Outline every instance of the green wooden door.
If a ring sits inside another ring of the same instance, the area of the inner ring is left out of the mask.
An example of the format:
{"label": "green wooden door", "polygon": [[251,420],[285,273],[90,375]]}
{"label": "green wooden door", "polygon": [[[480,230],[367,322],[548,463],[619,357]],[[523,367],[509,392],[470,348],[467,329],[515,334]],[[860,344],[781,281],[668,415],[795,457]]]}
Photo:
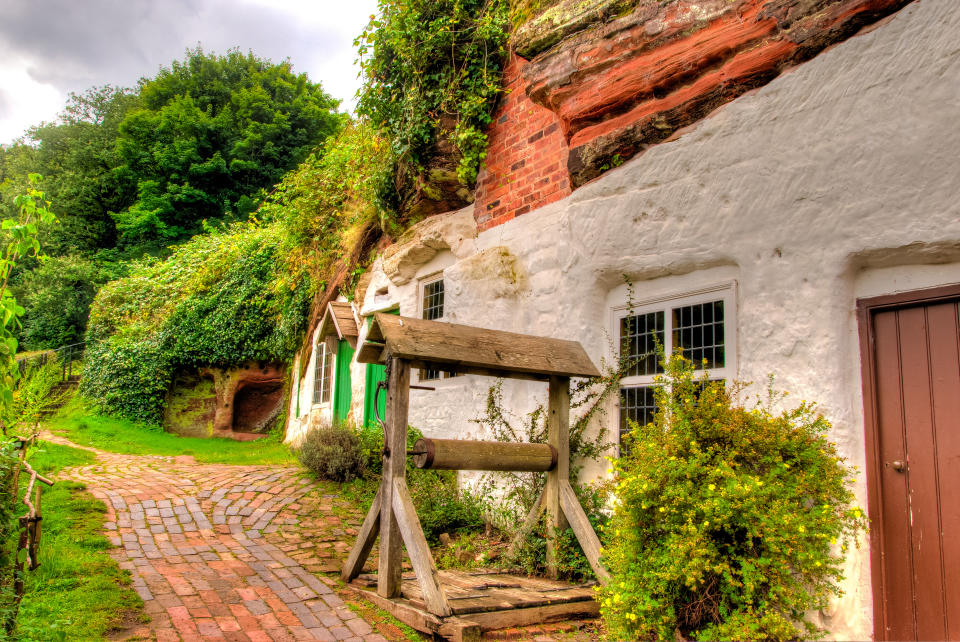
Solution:
{"label": "green wooden door", "polygon": [[336,370],[334,382],[333,413],[333,423],[340,423],[346,421],[349,414],[351,402],[351,379],[350,366],[355,350],[344,340],[339,340],[336,358]]}
{"label": "green wooden door", "polygon": [[[364,426],[367,427],[376,425],[376,416],[374,408],[374,402],[377,386],[379,382],[385,381],[385,365],[375,364],[367,364],[364,393]],[[385,418],[386,391],[382,391],[379,397],[377,405],[377,410],[381,418]],[[390,314],[400,315],[399,309],[389,310]],[[368,320],[368,326],[372,321],[372,316]]]}

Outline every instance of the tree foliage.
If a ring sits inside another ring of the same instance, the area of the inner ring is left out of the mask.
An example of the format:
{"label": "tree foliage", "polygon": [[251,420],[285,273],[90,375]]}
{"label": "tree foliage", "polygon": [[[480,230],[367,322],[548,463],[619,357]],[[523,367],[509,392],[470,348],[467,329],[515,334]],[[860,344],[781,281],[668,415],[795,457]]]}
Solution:
{"label": "tree foliage", "polygon": [[658,411],[654,423],[633,426],[627,453],[614,463],[617,487],[614,515],[605,530],[605,560],[613,579],[600,591],[601,611],[614,639],[789,640],[815,638],[823,633],[804,619],[805,612],[825,607],[842,576],[840,553],[866,524],[862,510],[852,505],[851,473],[825,436],[831,426],[806,402],[791,410],[776,413],[769,404],[747,409],[734,405],[723,383],[695,378],[692,362],[675,355],[669,362],[656,393]]}
{"label": "tree foliage", "polygon": [[360,93],[358,111],[385,132],[403,174],[418,175],[427,167],[437,141],[452,143],[461,155],[457,175],[463,184],[472,186],[486,151],[486,129],[501,90],[501,74],[509,32],[509,8],[506,0],[379,0],[380,15],[373,18],[357,42],[366,82]]}
{"label": "tree foliage", "polygon": [[[27,188],[27,174],[38,170],[44,175],[42,189],[58,203],[61,224],[45,237],[45,251],[58,259],[46,267],[29,258],[20,262],[10,278],[27,311],[21,341],[32,349],[60,346],[83,335],[92,294],[107,280],[124,274],[126,262],[146,255],[165,256],[171,246],[203,231],[203,222],[244,220],[284,175],[317,150],[324,139],[341,128],[343,116],[335,112],[337,103],[302,74],[294,74],[288,61],[276,64],[235,50],[219,57],[197,48],[133,90],[102,86],[71,96],[57,121],[32,127],[25,140],[0,150],[0,182],[8,181],[21,192]],[[0,218],[16,218],[17,212],[11,203],[0,204]],[[55,309],[59,298],[64,311],[59,315]]]}
{"label": "tree foliage", "polygon": [[202,219],[244,218],[284,174],[305,159],[318,143],[339,128],[342,119],[334,111],[338,103],[303,74],[293,74],[289,61],[277,64],[234,50],[222,56],[207,54],[198,47],[150,80],[141,81],[138,93],[142,106],[128,114],[120,125],[116,149],[123,163],[117,170],[136,182],[136,201],[115,216],[121,245],[143,248],[162,247],[201,231]]}

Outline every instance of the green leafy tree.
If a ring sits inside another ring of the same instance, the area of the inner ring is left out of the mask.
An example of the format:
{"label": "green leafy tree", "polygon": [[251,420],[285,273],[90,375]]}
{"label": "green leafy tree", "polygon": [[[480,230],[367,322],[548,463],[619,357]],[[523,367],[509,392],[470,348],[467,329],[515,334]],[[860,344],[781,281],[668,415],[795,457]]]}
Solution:
{"label": "green leafy tree", "polygon": [[19,369],[16,359],[18,344],[17,336],[21,318],[26,310],[18,303],[9,286],[10,276],[18,261],[30,256],[36,257],[40,252],[39,231],[41,225],[50,225],[56,221],[55,215],[50,211],[44,193],[37,188],[43,178],[37,174],[29,174],[30,187],[24,192],[14,196],[13,201],[19,215],[17,219],[4,219],[0,228],[3,232],[6,245],[0,258],[0,324],[0,426],[5,434],[14,409],[14,388],[19,375]]}
{"label": "green leafy tree", "polygon": [[627,453],[614,463],[617,487],[614,514],[605,528],[604,558],[613,578],[600,592],[601,611],[613,639],[796,640],[823,636],[823,632],[803,618],[807,611],[825,607],[842,577],[842,552],[865,526],[864,512],[852,505],[851,472],[828,439],[829,423],[806,402],[791,410],[776,412],[767,404],[748,409],[734,405],[723,383],[695,377],[693,364],[679,355],[669,360],[656,393],[658,411],[654,423],[632,426]]}
{"label": "green leafy tree", "polygon": [[199,48],[188,51],[185,59],[162,69],[154,79],[142,80],[138,91],[141,107],[129,113],[120,125],[116,148],[122,162],[117,172],[136,183],[136,197],[130,207],[114,215],[121,245],[131,253],[154,252],[201,231],[201,220],[245,217],[264,198],[267,189],[279,181],[287,171],[297,166],[322,140],[342,126],[342,117],[335,112],[338,102],[325,93],[319,83],[311,83],[304,74],[294,74],[288,61],[277,64],[233,49],[223,56],[205,53]]}
{"label": "green leafy tree", "polygon": [[22,321],[21,342],[32,350],[54,348],[83,341],[91,304],[98,289],[109,281],[123,276],[127,270],[125,264],[113,261],[95,260],[79,254],[51,257],[42,262],[35,268],[22,274],[13,288],[15,295],[26,311]]}

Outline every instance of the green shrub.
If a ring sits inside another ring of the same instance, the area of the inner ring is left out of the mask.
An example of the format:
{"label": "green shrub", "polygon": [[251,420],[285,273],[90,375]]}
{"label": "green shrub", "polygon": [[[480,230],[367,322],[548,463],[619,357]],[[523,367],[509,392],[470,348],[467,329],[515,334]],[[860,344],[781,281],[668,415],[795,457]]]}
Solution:
{"label": "green shrub", "polygon": [[455,471],[440,471],[415,469],[408,472],[408,486],[422,527],[428,543],[436,546],[442,533],[465,533],[485,528],[484,506],[480,498],[467,489],[458,487],[457,475]]}
{"label": "green shrub", "polygon": [[348,425],[336,424],[331,426],[322,426],[309,431],[298,448],[297,455],[301,463],[312,473],[319,478],[339,482],[348,482],[363,475],[365,461],[361,448],[361,441],[356,431]]}
{"label": "green shrub", "polygon": [[600,591],[602,614],[614,639],[804,639],[824,634],[813,624],[803,621],[804,612],[825,606],[841,578],[841,552],[866,524],[862,510],[852,506],[851,473],[826,437],[830,424],[807,403],[777,414],[766,404],[747,409],[734,405],[723,384],[695,378],[693,363],[675,355],[669,362],[657,392],[658,413],[653,424],[633,426],[627,453],[614,463],[617,491],[614,515],[605,530],[605,559],[613,580]]}

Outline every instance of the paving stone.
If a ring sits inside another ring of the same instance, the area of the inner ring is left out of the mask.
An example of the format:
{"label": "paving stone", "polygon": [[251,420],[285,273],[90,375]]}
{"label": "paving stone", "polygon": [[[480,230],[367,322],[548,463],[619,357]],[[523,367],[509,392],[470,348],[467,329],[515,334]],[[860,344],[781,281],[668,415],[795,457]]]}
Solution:
{"label": "paving stone", "polygon": [[[316,506],[301,499],[315,488],[313,481],[301,478],[299,469],[264,466],[204,465],[183,458],[123,455],[96,451],[98,464],[66,470],[63,476],[86,484],[93,494],[109,505],[105,530],[115,548],[110,553],[131,574],[133,587],[143,600],[150,622],[131,632],[134,636],[165,642],[196,640],[266,641],[297,640],[382,640],[369,623],[346,610],[340,618],[333,609],[343,609],[345,603],[331,591],[332,578],[317,578],[303,564],[316,561],[314,541],[318,534],[304,532],[298,511],[308,512]],[[301,556],[299,547],[280,549],[286,535],[308,543],[309,550]],[[315,528],[323,527],[323,518],[332,517],[333,503],[326,503],[319,518],[308,519]],[[48,440],[70,445],[65,439],[52,436]],[[346,551],[350,544],[338,541]]]}

